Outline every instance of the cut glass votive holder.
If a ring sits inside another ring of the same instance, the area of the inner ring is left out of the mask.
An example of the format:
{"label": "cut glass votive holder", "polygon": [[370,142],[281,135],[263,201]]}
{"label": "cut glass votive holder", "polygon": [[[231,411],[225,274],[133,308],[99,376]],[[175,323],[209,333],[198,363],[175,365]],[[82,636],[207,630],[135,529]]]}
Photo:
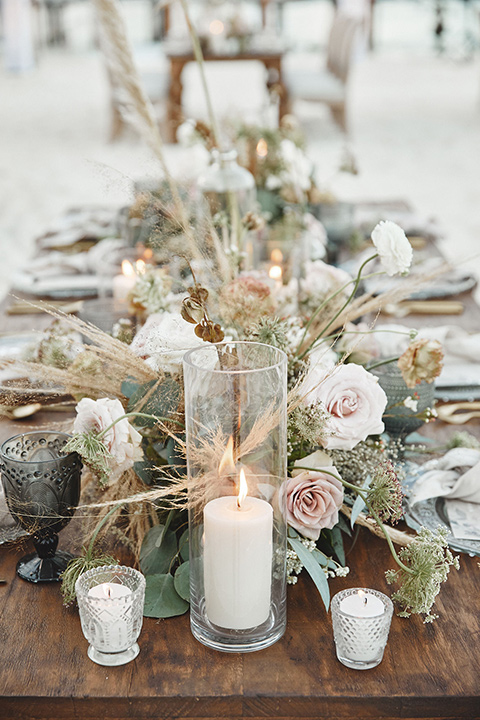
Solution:
{"label": "cut glass votive holder", "polygon": [[340,662],[350,668],[360,670],[370,669],[379,665],[382,660],[388,637],[393,611],[393,604],[390,598],[379,591],[363,588],[350,588],[335,594],[331,605],[333,628],[337,657]]}
{"label": "cut glass votive holder", "polygon": [[137,657],[139,650],[137,641],[142,627],[145,592],[145,577],[138,571],[129,567],[112,565],[93,569],[84,573],[78,578],[75,587],[82,629],[85,637],[90,644],[87,653],[90,659],[98,664],[106,666],[117,666],[125,664]]}

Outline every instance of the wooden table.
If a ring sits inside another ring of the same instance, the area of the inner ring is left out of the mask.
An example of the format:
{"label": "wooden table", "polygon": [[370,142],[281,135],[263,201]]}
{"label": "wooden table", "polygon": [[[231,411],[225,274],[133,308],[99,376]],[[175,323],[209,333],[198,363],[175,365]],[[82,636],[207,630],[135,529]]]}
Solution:
{"label": "wooden table", "polygon": [[[169,138],[170,142],[176,142],[176,130],[183,121],[182,102],[183,87],[181,75],[186,64],[196,61],[192,52],[179,54],[175,53],[166,53],[170,66],[170,82],[167,103],[167,121]],[[204,54],[205,61],[229,62],[234,61],[257,61],[262,63],[268,71],[272,70],[277,73],[277,83],[280,89],[279,114],[279,120],[288,110],[288,103],[287,92],[282,80],[282,65],[283,51],[266,51],[262,52],[244,52],[236,54]]]}
{"label": "wooden table", "polygon": [[[377,668],[364,672],[347,669],[336,660],[330,617],[307,575],[288,591],[288,624],[285,636],[271,648],[252,654],[222,654],[200,645],[190,633],[188,615],[161,621],[145,619],[139,642],[141,650],[136,660],[120,668],[104,668],[89,661],[77,609],[63,607],[58,585],[32,585],[15,576],[15,564],[26,550],[1,547],[0,552],[0,577],[8,582],[0,588],[0,718],[11,720],[87,720],[137,718],[144,720],[163,718],[294,719],[365,720],[374,718],[480,720],[480,571],[476,559],[461,555],[461,572],[453,570],[435,605],[440,617],[434,624],[424,625],[418,616],[407,620],[394,616],[383,662]],[[389,593],[383,572],[393,565],[386,543],[361,528],[360,537],[347,557],[351,575],[331,581],[332,594],[346,587],[367,586]],[[38,317],[2,317],[4,329],[31,329],[44,322]],[[74,518],[60,536],[60,547],[76,552],[80,549],[74,540],[79,521]],[[0,421],[0,442],[28,427],[29,421],[15,422]],[[422,432],[438,438],[451,435],[456,428],[437,424],[425,426]],[[463,297],[468,312],[457,321],[468,326],[479,314],[470,295]],[[468,424],[468,429],[480,438],[480,419]],[[448,322],[452,318],[438,316],[435,321]],[[46,412],[37,422],[48,423]]]}

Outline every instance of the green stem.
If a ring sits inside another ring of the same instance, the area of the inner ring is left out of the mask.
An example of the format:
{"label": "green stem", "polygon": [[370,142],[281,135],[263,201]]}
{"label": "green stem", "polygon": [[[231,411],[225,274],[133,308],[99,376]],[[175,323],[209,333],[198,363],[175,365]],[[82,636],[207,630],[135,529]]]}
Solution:
{"label": "green stem", "polygon": [[[353,491],[360,496],[363,500],[374,520],[381,530],[389,546],[390,551],[396,563],[407,573],[412,574],[412,570],[401,561],[394,547],[393,543],[377,513],[376,513],[368,499],[368,491],[364,493],[363,489],[344,480],[334,473],[322,468],[321,471],[324,474],[330,475],[340,481],[343,486]],[[295,465],[295,469],[301,469],[316,472],[319,470],[311,467]]]}
{"label": "green stem", "polygon": [[108,512],[96,527],[93,533],[85,558],[90,561],[93,551],[93,547],[96,540],[100,531],[105,524],[112,515],[126,503],[122,502],[117,504],[112,508]]}
{"label": "green stem", "polygon": [[186,0],[180,0],[184,14],[190,36],[196,61],[198,65],[209,117],[213,136],[216,146],[219,147],[219,131],[206,79],[204,64],[204,59],[197,33],[193,26],[188,9]]}
{"label": "green stem", "polygon": [[[359,286],[363,269],[368,263],[378,257],[378,253],[376,253],[365,260],[359,268],[356,278],[348,282],[325,300],[314,313],[307,324],[300,343],[298,347],[300,348],[304,341],[308,330],[311,324],[320,311],[333,299],[341,292],[353,282],[355,286],[343,305],[329,322],[322,330],[322,334],[331,326],[349,304],[354,297]],[[301,361],[320,337],[318,335],[310,344],[307,348],[299,357]]]}
{"label": "green stem", "polygon": [[372,369],[398,361],[400,356],[397,356],[399,355],[386,359],[378,361],[367,366],[366,368],[369,372]]}
{"label": "green stem", "polygon": [[118,418],[111,423],[97,435],[97,438],[100,439],[116,424],[122,420],[131,417],[141,417],[158,421],[159,420],[163,422],[172,422],[184,428],[184,424],[177,420],[170,418],[165,418],[161,416],[156,416],[144,413],[136,412],[131,412],[123,415]]}

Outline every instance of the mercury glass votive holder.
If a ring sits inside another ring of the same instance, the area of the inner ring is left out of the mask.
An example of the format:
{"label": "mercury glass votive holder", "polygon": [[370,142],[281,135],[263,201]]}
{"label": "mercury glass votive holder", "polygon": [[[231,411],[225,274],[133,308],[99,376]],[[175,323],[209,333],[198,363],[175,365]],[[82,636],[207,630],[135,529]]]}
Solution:
{"label": "mercury glass votive holder", "polygon": [[350,588],[336,594],[332,600],[331,607],[334,637],[337,657],[342,664],[353,669],[362,670],[374,668],[382,661],[385,647],[387,642],[393,611],[393,604],[390,598],[379,591],[363,588]]}
{"label": "mercury glass votive holder", "polygon": [[279,490],[286,477],[286,429],[287,357],[281,350],[260,343],[232,342],[205,346],[188,352],[184,359],[187,459],[189,486],[190,606],[191,629],[195,638],[209,647],[228,652],[248,652],[263,649],[277,641],[284,634],[286,623],[286,524],[283,503]]}
{"label": "mercury glass votive holder", "polygon": [[75,587],[83,634],[90,644],[87,653],[89,658],[96,663],[105,666],[117,666],[125,664],[137,657],[139,650],[137,641],[142,627],[145,592],[145,577],[138,571],[130,567],[113,565],[100,567],[87,571],[78,578]]}

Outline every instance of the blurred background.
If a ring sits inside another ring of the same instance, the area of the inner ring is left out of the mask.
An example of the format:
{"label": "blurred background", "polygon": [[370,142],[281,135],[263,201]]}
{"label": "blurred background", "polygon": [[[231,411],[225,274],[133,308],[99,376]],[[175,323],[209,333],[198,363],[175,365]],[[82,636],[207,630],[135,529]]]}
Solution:
{"label": "blurred background", "polygon": [[[240,55],[235,61],[206,63],[207,78],[221,125],[239,117],[249,122],[262,122],[269,110],[265,62],[249,55],[275,53],[281,55],[284,84],[289,93],[289,108],[305,132],[309,157],[314,163],[318,187],[344,200],[404,200],[437,229],[444,254],[479,272],[480,204],[480,2],[470,0],[351,0],[338,7],[332,0],[280,0],[218,3],[188,0],[198,31],[216,44],[214,52]],[[0,296],[7,292],[13,272],[34,252],[34,242],[65,209],[89,204],[118,206],[132,201],[132,181],[159,174],[150,150],[133,130],[116,123],[115,94],[99,44],[94,8],[87,0],[1,0],[0,53]],[[166,7],[152,0],[121,0],[121,8],[145,87],[154,105],[164,139],[173,139],[167,100],[171,77],[170,54],[182,54],[187,35],[181,8],[176,2]],[[182,117],[206,118],[205,104],[195,63],[188,63],[183,70]],[[180,143],[167,142],[167,161],[176,176],[191,175],[204,160]],[[356,20],[355,42],[347,43],[345,32],[334,30],[339,11]],[[358,174],[338,172],[346,158],[357,166]],[[333,68],[334,83],[329,86],[324,71]],[[247,49],[241,46],[245,34],[252,43]],[[337,112],[331,112],[333,96]],[[228,37],[219,37],[229,27]]]}

